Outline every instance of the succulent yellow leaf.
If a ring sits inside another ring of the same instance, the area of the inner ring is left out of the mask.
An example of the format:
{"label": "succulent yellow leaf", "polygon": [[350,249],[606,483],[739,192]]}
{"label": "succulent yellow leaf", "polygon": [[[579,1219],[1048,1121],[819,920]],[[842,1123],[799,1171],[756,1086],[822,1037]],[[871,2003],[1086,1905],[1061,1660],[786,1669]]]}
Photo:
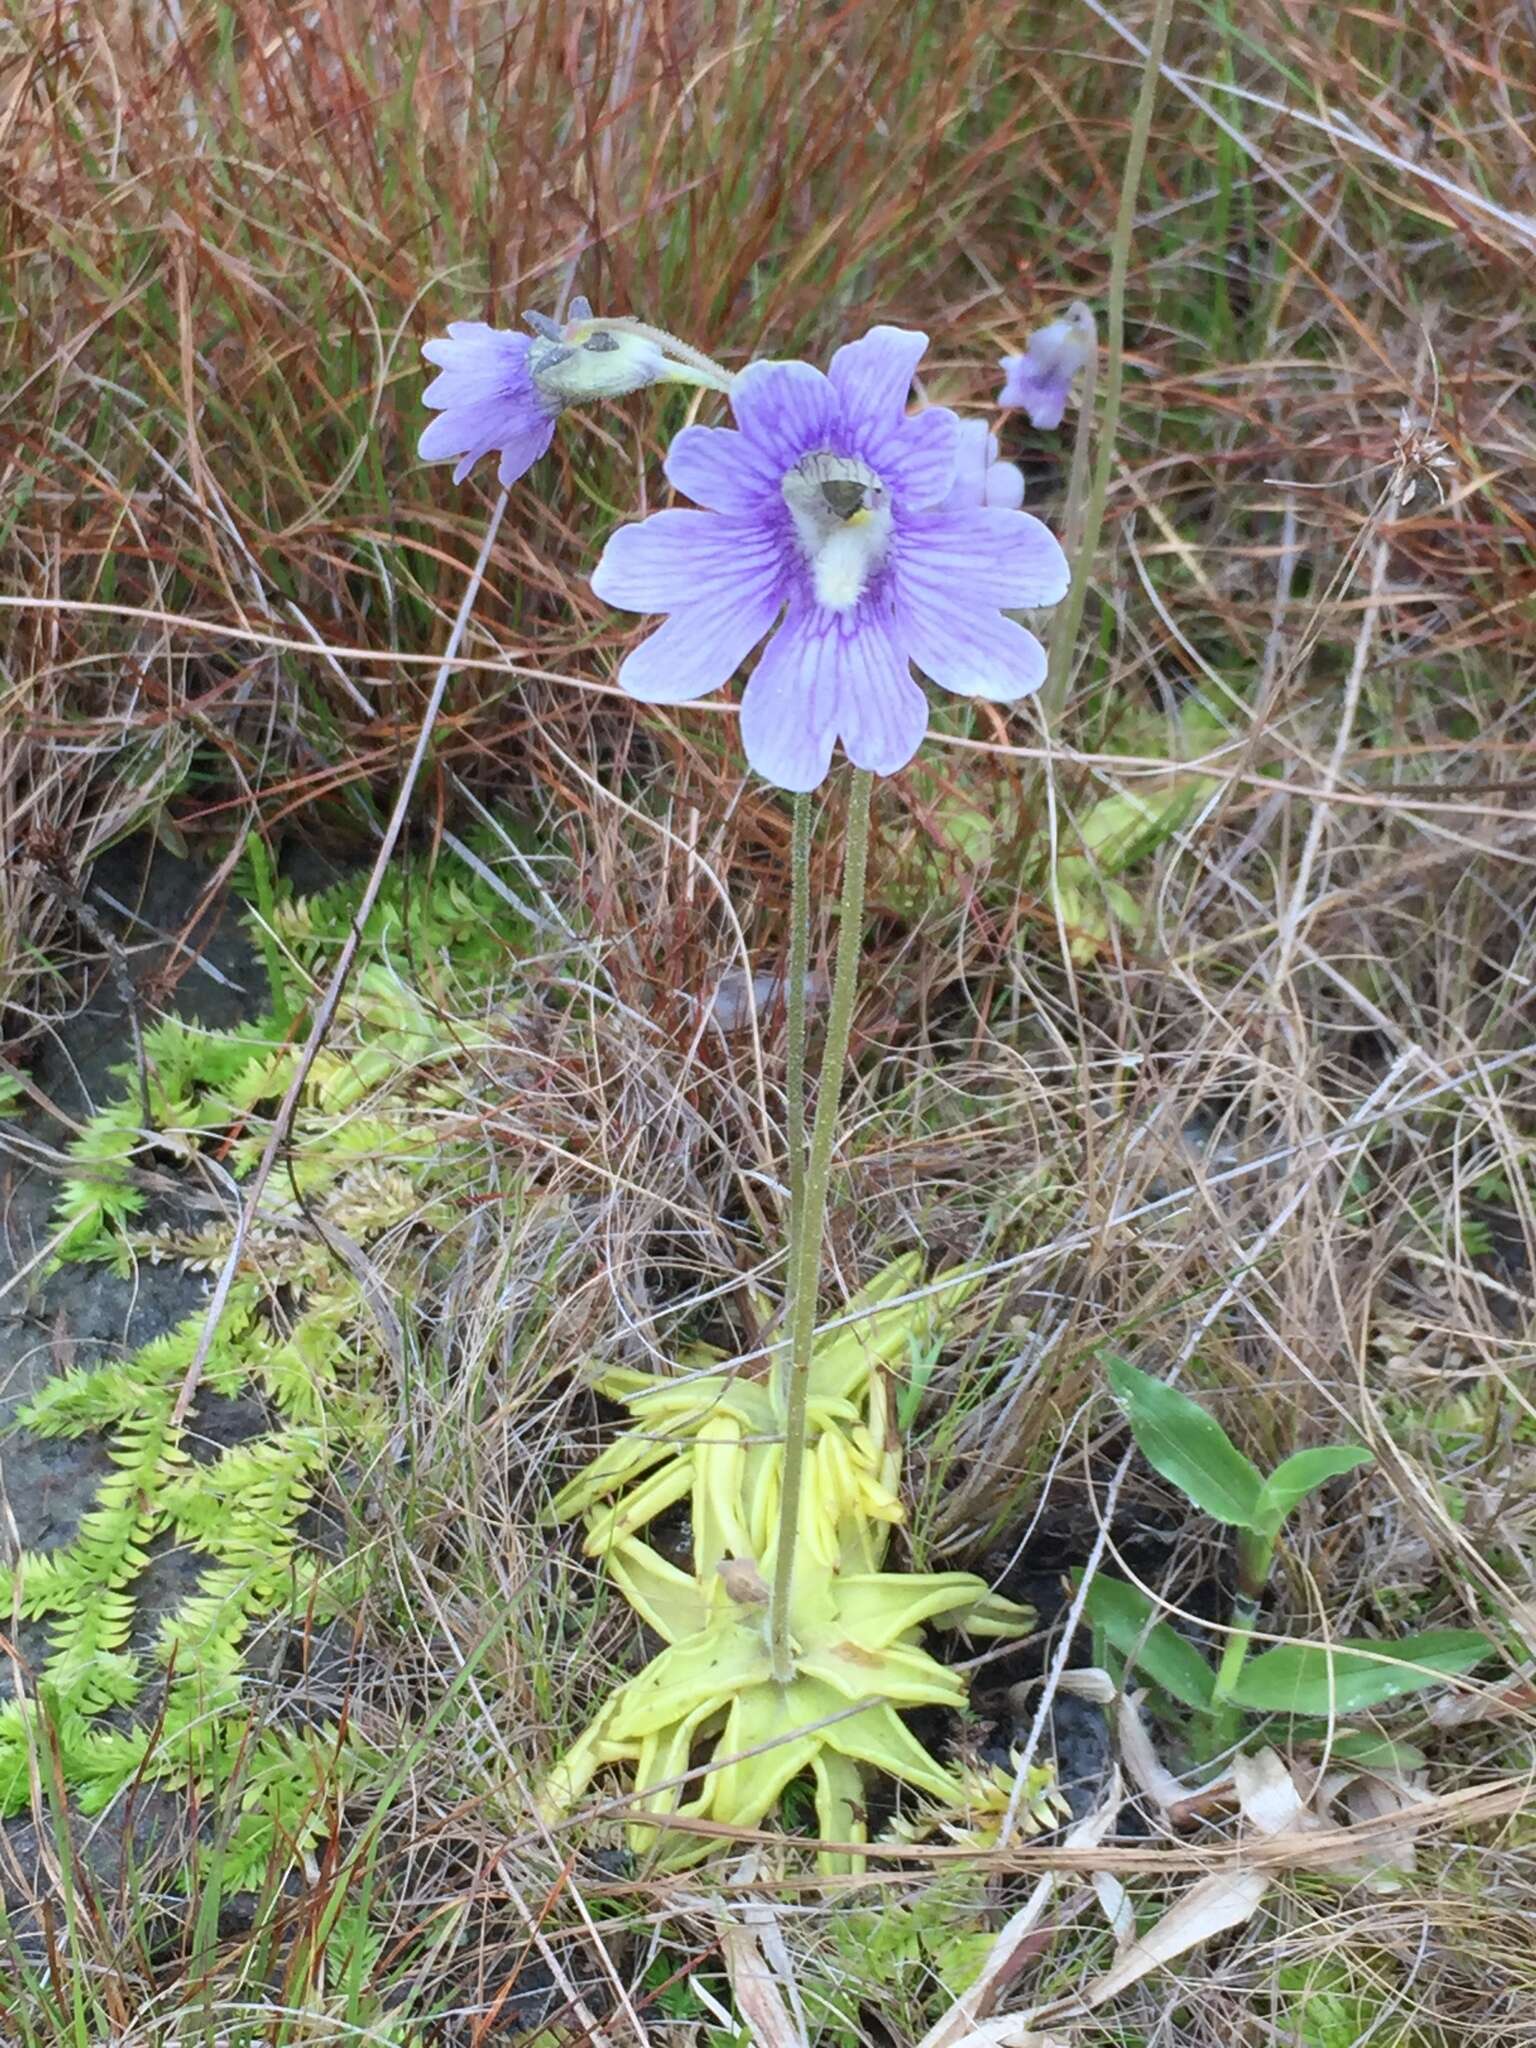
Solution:
{"label": "succulent yellow leaf", "polygon": [[[715,1711],[707,1705],[641,1741],[635,1765],[636,1794],[655,1812],[694,1814],[706,1812],[710,1797],[708,1776],[681,1784],[673,1783],[686,1775],[693,1744]],[[636,1823],[631,1832],[632,1845],[639,1853],[655,1841],[656,1830]]]}
{"label": "succulent yellow leaf", "polygon": [[911,1253],[891,1263],[850,1299],[837,1319],[839,1326],[819,1339],[812,1360],[812,1385],[818,1397],[850,1396],[869,1376],[875,1366],[905,1355],[909,1337],[924,1333],[931,1308],[926,1301],[885,1307],[918,1287],[922,1270],[921,1254]]}
{"label": "succulent yellow leaf", "polygon": [[951,1614],[950,1625],[963,1634],[986,1637],[1007,1637],[1025,1633],[1035,1624],[1035,1612],[1029,1606],[1014,1602],[994,1592],[983,1590],[977,1599]]}
{"label": "succulent yellow leaf", "polygon": [[710,1620],[710,1607],[698,1583],[636,1537],[620,1543],[608,1556],[608,1572],[631,1606],[669,1643],[675,1643],[705,1628]]}
{"label": "succulent yellow leaf", "polygon": [[675,1454],[676,1446],[665,1440],[625,1434],[607,1447],[579,1474],[555,1495],[547,1512],[549,1520],[569,1520],[585,1512],[601,1499],[636,1479],[658,1463]]}
{"label": "succulent yellow leaf", "polygon": [[581,1797],[598,1771],[611,1759],[605,1755],[602,1733],[606,1716],[601,1715],[564,1754],[551,1771],[543,1786],[541,1804],[549,1814],[558,1815],[568,1811]]}
{"label": "succulent yellow leaf", "polygon": [[742,1425],[737,1417],[722,1408],[716,1411],[694,1442],[693,1539],[695,1570],[705,1578],[723,1559],[749,1556],[753,1548],[744,1507],[746,1455],[742,1442]]}
{"label": "succulent yellow leaf", "polygon": [[590,1518],[583,1548],[588,1556],[600,1556],[609,1553],[666,1508],[687,1496],[693,1487],[695,1451],[691,1446],[668,1462],[620,1501],[599,1511]]}
{"label": "succulent yellow leaf", "polygon": [[[838,1611],[849,1635],[873,1650],[894,1642],[922,1623],[940,1616],[953,1617],[955,1626],[995,1599],[982,1580],[971,1574],[955,1572],[929,1575],[868,1574],[843,1577],[838,1586]],[[1012,1608],[1011,1633],[1024,1633],[1034,1622],[1033,1610]]]}
{"label": "succulent yellow leaf", "polygon": [[[925,1791],[948,1803],[958,1798],[960,1787],[957,1778],[936,1762],[890,1707],[878,1704],[845,1719],[830,1721],[821,1738],[827,1747]],[[830,1690],[826,1696],[831,1710],[843,1705]]]}
{"label": "succulent yellow leaf", "polygon": [[797,1664],[801,1674],[836,1690],[842,1706],[863,1701],[893,1701],[904,1707],[931,1704],[961,1707],[967,1698],[964,1682],[920,1649],[907,1650],[897,1647],[875,1652],[847,1638],[802,1655]]}
{"label": "succulent yellow leaf", "polygon": [[750,1555],[766,1558],[776,1535],[780,1504],[783,1451],[782,1444],[764,1443],[749,1446],[747,1453],[747,1475],[744,1486],[746,1501]]}
{"label": "succulent yellow leaf", "polygon": [[[862,1776],[857,1763],[822,1745],[812,1760],[818,1832],[824,1841],[854,1843],[868,1840]],[[825,1875],[851,1874],[855,1859],[850,1853],[824,1849],[818,1851],[818,1865]]]}
{"label": "succulent yellow leaf", "polygon": [[725,1763],[710,1776],[710,1810],[713,1817],[727,1824],[745,1828],[758,1827],[785,1787],[809,1765],[822,1742],[821,1734],[809,1732],[808,1724],[817,1717],[800,1702],[801,1684],[797,1681],[786,1689],[765,1685],[741,1693],[732,1703],[719,1746],[726,1757],[739,1760]]}
{"label": "succulent yellow leaf", "polygon": [[626,1684],[614,1698],[606,1732],[620,1741],[636,1741],[663,1728],[670,1721],[686,1718],[712,1702],[724,1708],[737,1693],[768,1680],[769,1662],[765,1634],[756,1615],[741,1620],[738,1609],[719,1613],[703,1631],[665,1649],[643,1672]]}

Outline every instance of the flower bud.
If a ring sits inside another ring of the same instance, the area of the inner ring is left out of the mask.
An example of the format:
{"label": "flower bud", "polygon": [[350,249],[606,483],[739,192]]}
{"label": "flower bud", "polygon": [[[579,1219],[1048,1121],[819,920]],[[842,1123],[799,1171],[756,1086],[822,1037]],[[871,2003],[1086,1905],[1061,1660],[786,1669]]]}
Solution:
{"label": "flower bud", "polygon": [[589,401],[620,397],[666,378],[669,367],[661,350],[651,339],[593,318],[589,301],[580,297],[572,301],[570,318],[563,327],[543,314],[525,311],[524,320],[535,332],[529,361],[534,384],[553,409]]}

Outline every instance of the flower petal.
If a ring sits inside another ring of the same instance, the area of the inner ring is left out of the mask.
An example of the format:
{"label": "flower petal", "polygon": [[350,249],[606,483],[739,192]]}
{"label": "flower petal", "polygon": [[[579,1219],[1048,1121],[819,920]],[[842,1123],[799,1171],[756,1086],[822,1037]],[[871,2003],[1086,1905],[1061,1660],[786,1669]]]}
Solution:
{"label": "flower petal", "polygon": [[776,594],[744,592],[733,586],[673,612],[663,624],[627,656],[617,675],[622,688],[641,701],[658,704],[681,704],[705,695],[725,684],[771,627],[780,605]]}
{"label": "flower petal", "polygon": [[837,396],[827,376],[813,366],[799,361],[762,361],[749,364],[735,379],[731,395],[732,411],[740,428],[761,459],[780,477],[808,452],[838,445],[842,421]]}
{"label": "flower petal", "polygon": [[496,330],[482,323],[456,322],[446,335],[426,342],[422,353],[442,371],[426,388],[423,401],[440,416],[428,423],[417,444],[421,460],[436,461],[457,458],[453,480],[461,482],[481,457],[494,449],[501,453],[500,480],[504,487],[516,482],[549,447],[559,406],[546,402],[534,385],[529,364],[530,338]]}
{"label": "flower petal", "polygon": [[460,408],[431,418],[418,440],[418,456],[422,461],[433,462],[457,457],[468,448],[477,446],[482,454],[494,443],[495,434],[502,422],[502,409],[493,405]]}
{"label": "flower petal", "polygon": [[934,406],[888,427],[877,441],[873,436],[860,451],[889,484],[898,504],[914,511],[939,504],[946,499],[954,484],[960,427],[958,417],[946,409]]}
{"label": "flower petal", "polygon": [[446,371],[467,374],[491,374],[501,369],[511,358],[526,360],[531,348],[530,338],[517,332],[498,330],[483,322],[450,322],[446,335],[431,338],[421,347],[424,359]]}
{"label": "flower petal", "polygon": [[[524,432],[504,438],[500,443],[500,460],[498,470],[498,480],[501,487],[507,489],[517,482],[548,449],[554,436],[555,419],[549,418],[541,423],[530,423]],[[462,463],[455,480],[461,480],[463,469]]]}
{"label": "flower petal", "polygon": [[793,606],[750,678],[742,708],[742,738],[749,761],[758,774],[792,792],[813,789],[826,775],[839,736],[854,764],[880,774],[894,773],[912,759],[927,727],[927,704],[892,633],[891,622],[868,603],[848,612],[800,601]]}
{"label": "flower petal", "polygon": [[1066,595],[1071,576],[1062,548],[1046,527],[1029,513],[978,504],[968,511],[946,508],[901,523],[895,565],[898,590],[930,605],[945,606],[960,614],[978,605],[1027,610],[1056,604]]}
{"label": "flower petal", "polygon": [[914,373],[928,342],[926,334],[883,325],[836,352],[828,374],[841,402],[844,416],[844,447],[870,464],[883,477],[898,501],[915,508],[937,503],[952,485],[958,424],[952,412],[934,406],[909,417],[905,409]]}
{"label": "flower petal", "polygon": [[905,652],[937,685],[954,693],[1006,704],[1037,691],[1046,677],[1046,654],[1037,637],[999,611],[972,604],[936,606],[925,602],[915,606],[908,602],[903,606],[900,628]]}
{"label": "flower petal", "polygon": [[1027,356],[1001,359],[1006,380],[998,398],[999,405],[1023,410],[1034,428],[1041,431],[1053,430],[1061,425],[1070,393],[1071,379],[1055,373],[1044,373],[1034,366]]}
{"label": "flower petal", "polygon": [[681,430],[672,441],[663,467],[672,486],[699,505],[728,516],[745,517],[758,512],[766,505],[779,505],[782,469],[740,431],[694,425]]}
{"label": "flower petal", "polygon": [[[928,726],[928,702],[887,622],[870,617],[862,626],[840,635],[839,735],[850,759],[857,767],[887,776],[906,766],[919,749]],[[831,615],[837,627],[847,624],[848,614]]]}
{"label": "flower petal", "polygon": [[947,509],[964,510],[985,502],[987,468],[997,457],[997,440],[983,419],[969,418],[960,422],[956,437],[954,482],[945,502]]}
{"label": "flower petal", "polygon": [[1024,354],[1002,358],[998,363],[1006,378],[998,403],[1023,409],[1036,429],[1048,430],[1060,425],[1075,377],[1094,352],[1094,325],[1088,309],[1078,304],[1063,318],[1031,334]]}
{"label": "flower petal", "polygon": [[1023,505],[1025,490],[1023,474],[1012,464],[999,459],[998,439],[983,420],[971,418],[959,422],[954,483],[944,501],[944,509],[962,511],[983,504],[1015,510]]}
{"label": "flower petal", "polygon": [[987,505],[1001,509],[1017,510],[1022,508],[1026,492],[1025,480],[1022,472],[1015,464],[997,459],[989,464],[985,477],[984,500]]}
{"label": "flower petal", "polygon": [[815,629],[815,619],[837,616],[802,602],[793,606],[765,649],[747,685],[741,709],[741,735],[749,763],[763,778],[788,791],[803,792],[815,788],[824,778],[830,766],[841,710],[835,669],[826,659],[829,649],[826,637]]}
{"label": "flower petal", "polygon": [[761,524],[735,521],[710,512],[676,509],[659,512],[641,522],[621,527],[610,537],[590,580],[597,595],[618,608],[641,612],[672,611],[721,596],[739,602],[780,604],[781,551],[773,532],[765,532]]}
{"label": "flower petal", "polygon": [[929,343],[927,334],[883,324],[870,330],[858,341],[839,347],[831,361],[827,377],[836,391],[850,429],[868,428],[879,435],[903,419],[915,369]]}
{"label": "flower petal", "polygon": [[504,487],[518,480],[547,449],[554,435],[555,419],[539,414],[525,420],[496,404],[483,404],[446,413],[429,422],[419,439],[418,454],[424,461],[440,461],[458,457],[453,480],[460,483],[481,457],[493,450],[501,450],[500,481]]}

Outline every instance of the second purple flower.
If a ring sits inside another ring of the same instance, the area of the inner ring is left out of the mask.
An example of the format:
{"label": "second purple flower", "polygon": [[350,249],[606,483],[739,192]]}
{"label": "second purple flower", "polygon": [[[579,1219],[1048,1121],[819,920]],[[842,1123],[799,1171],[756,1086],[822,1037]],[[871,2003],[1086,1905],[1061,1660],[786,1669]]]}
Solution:
{"label": "second purple flower", "polygon": [[596,594],[621,609],[670,615],[624,660],[619,681],[635,698],[654,703],[688,703],[725,684],[761,640],[769,639],[747,686],[740,719],[747,758],[757,772],[786,790],[808,791],[825,778],[838,740],[856,766],[889,775],[912,759],[926,731],[929,708],[912,666],[949,691],[1006,703],[1038,689],[1047,665],[1039,640],[1005,613],[1055,604],[1066,594],[1070,574],[1060,545],[1032,515],[954,490],[961,424],[948,410],[905,411],[913,373],[928,341],[921,333],[881,326],[835,353],[827,374],[797,361],[753,363],[736,378],[731,400],[736,429],[688,427],[675,438],[664,466],[671,484],[705,510],[665,510],[613,534],[592,577]]}

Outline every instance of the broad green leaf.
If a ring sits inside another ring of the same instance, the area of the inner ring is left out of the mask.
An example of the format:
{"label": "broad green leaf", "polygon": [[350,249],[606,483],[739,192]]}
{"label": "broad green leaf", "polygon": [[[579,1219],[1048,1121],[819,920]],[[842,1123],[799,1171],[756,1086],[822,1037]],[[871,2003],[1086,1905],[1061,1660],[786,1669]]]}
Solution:
{"label": "broad green leaf", "polygon": [[1292,1729],[1292,1737],[1326,1749],[1331,1761],[1337,1764],[1354,1764],[1367,1769],[1397,1769],[1405,1771],[1420,1769],[1426,1762],[1425,1753],[1415,1745],[1380,1734],[1369,1728],[1350,1729],[1332,1728],[1325,1721],[1303,1727],[1299,1724]]}
{"label": "broad green leaf", "polygon": [[1259,1508],[1260,1519],[1269,1533],[1276,1532],[1299,1502],[1329,1479],[1342,1475],[1372,1461],[1372,1453],[1362,1446],[1337,1445],[1299,1451],[1282,1461],[1263,1484]]}
{"label": "broad green leaf", "polygon": [[1153,1468],[1183,1492],[1200,1509],[1227,1525],[1261,1531],[1259,1513],[1265,1483],[1257,1467],[1235,1446],[1215,1418],[1187,1395],[1138,1369],[1114,1354],[1106,1355],[1107,1376],[1139,1446]]}
{"label": "broad green leaf", "polygon": [[[1197,1649],[1165,1622],[1156,1619],[1157,1606],[1134,1586],[1101,1575],[1092,1580],[1085,1605],[1086,1614],[1121,1655],[1133,1660],[1148,1679],[1180,1703],[1199,1712],[1210,1712],[1215,1674]],[[1075,1572],[1074,1583],[1081,1583],[1081,1572]]]}
{"label": "broad green leaf", "polygon": [[1287,1643],[1249,1660],[1230,1691],[1234,1703],[1251,1710],[1346,1716],[1429,1687],[1440,1677],[1466,1672],[1489,1655],[1489,1644],[1479,1632],[1453,1629],[1424,1632],[1389,1644],[1350,1638],[1333,1645]]}

